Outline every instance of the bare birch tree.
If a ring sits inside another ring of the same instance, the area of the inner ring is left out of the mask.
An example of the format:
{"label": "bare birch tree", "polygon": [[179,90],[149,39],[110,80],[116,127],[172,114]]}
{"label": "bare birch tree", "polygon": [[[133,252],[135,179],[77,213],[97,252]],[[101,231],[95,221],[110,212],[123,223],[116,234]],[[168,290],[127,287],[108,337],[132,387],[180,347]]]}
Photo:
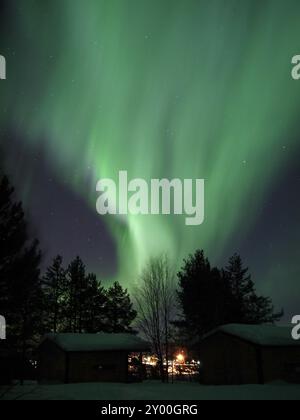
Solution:
{"label": "bare birch tree", "polygon": [[158,359],[160,374],[163,381],[168,381],[168,375],[169,355],[171,332],[171,322],[174,315],[175,305],[176,300],[175,295],[175,274],[166,255],[158,258],[152,258],[145,268],[140,277],[139,284],[135,293],[135,301],[138,313],[137,324],[140,331],[151,344]]}

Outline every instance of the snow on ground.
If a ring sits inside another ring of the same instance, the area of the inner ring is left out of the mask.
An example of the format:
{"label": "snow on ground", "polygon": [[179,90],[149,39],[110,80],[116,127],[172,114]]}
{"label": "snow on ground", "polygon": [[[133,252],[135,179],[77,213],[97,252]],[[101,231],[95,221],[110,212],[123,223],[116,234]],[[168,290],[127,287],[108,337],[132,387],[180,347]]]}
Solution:
{"label": "snow on ground", "polygon": [[114,400],[208,400],[300,400],[300,385],[277,384],[273,384],[261,386],[257,385],[233,386],[204,386],[194,383],[186,383],[164,384],[153,381],[149,381],[141,384],[118,384],[112,383],[55,385],[45,385],[27,384],[23,387],[19,386],[8,388],[0,387],[0,399],[11,400],[103,400],[109,401]]}

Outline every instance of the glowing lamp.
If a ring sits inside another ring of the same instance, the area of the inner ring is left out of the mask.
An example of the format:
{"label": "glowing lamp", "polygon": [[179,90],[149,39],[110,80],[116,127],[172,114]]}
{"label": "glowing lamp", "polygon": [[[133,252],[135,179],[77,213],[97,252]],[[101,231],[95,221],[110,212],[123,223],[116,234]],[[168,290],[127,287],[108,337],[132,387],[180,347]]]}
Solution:
{"label": "glowing lamp", "polygon": [[185,359],[184,355],[181,353],[177,355],[176,358],[176,359],[178,363],[184,363]]}

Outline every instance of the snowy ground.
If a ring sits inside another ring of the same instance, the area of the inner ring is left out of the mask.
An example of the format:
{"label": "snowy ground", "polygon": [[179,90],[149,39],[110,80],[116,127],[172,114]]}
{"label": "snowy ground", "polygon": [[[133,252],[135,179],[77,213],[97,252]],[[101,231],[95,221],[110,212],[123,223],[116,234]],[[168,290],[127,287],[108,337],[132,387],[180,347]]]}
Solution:
{"label": "snowy ground", "polygon": [[91,384],[78,384],[62,385],[42,386],[34,384],[26,384],[24,387],[18,386],[8,389],[0,386],[0,399],[11,400],[221,400],[291,400],[300,400],[300,385],[275,384],[262,386],[255,385],[239,386],[223,386],[215,387],[203,386],[193,383],[185,383],[165,384],[158,382],[149,381],[142,384],[109,384],[105,383]]}

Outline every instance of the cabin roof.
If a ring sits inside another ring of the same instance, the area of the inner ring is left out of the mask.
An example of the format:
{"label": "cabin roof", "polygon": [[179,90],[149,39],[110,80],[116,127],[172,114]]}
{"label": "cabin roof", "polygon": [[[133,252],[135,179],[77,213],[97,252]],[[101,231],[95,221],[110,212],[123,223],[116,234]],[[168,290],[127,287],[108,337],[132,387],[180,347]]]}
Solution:
{"label": "cabin roof", "polygon": [[294,340],[292,337],[292,332],[293,326],[284,326],[262,325],[229,324],[220,327],[205,336],[204,340],[209,337],[219,332],[227,334],[241,339],[257,345],[269,347],[292,347],[300,346],[300,341]]}
{"label": "cabin roof", "polygon": [[64,334],[47,334],[44,338],[42,343],[48,340],[54,343],[63,350],[69,352],[107,351],[115,351],[120,350],[133,351],[149,351],[149,344],[144,341],[135,335],[122,333],[123,334],[111,334],[107,333],[91,334],[75,334],[68,333]]}

